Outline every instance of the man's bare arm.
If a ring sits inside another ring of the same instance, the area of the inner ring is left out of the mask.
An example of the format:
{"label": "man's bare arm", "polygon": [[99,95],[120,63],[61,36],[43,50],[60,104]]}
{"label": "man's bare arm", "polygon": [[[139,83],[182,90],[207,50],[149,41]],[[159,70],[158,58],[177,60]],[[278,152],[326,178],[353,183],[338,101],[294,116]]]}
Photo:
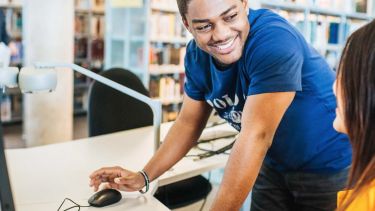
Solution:
{"label": "man's bare arm", "polygon": [[271,144],[276,130],[285,112],[291,103],[295,95],[295,92],[282,92],[278,93],[271,93],[248,96],[244,108],[241,123],[241,131],[232,151],[226,167],[224,177],[218,193],[211,210],[230,211],[239,210],[246,197],[253,186],[256,179],[265,156]]}
{"label": "man's bare arm", "polygon": [[148,163],[144,169],[152,180],[158,177],[170,168],[182,158],[186,155],[186,154],[195,144],[206,124],[212,109],[205,101],[196,101],[185,95],[182,108],[178,117],[168,133],[163,143],[158,151]]}

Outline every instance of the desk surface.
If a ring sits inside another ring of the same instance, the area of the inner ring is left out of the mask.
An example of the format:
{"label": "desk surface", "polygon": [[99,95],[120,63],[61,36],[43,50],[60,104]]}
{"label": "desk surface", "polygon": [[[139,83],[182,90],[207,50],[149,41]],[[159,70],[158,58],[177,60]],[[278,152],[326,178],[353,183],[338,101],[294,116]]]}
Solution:
{"label": "desk surface", "polygon": [[[152,127],[138,129],[122,132],[58,144],[55,144],[31,148],[6,150],[7,160],[14,198],[17,210],[31,211],[56,210],[66,196],[82,205],[87,205],[87,200],[94,192],[89,186],[89,174],[100,167],[118,165],[136,171],[142,168],[151,157],[153,153],[153,138]],[[143,196],[138,193],[130,193],[122,192],[123,196],[122,202],[106,208],[109,210],[169,210],[150,194]],[[151,190],[156,190],[156,183],[152,183]],[[90,210],[96,208],[85,208],[84,210]]]}
{"label": "desk surface", "polygon": [[[217,155],[200,160],[196,160],[196,157],[186,157],[181,160],[174,166],[168,171],[158,178],[158,185],[162,186],[178,181],[202,174],[211,170],[225,167],[228,159],[228,154],[219,154]],[[227,124],[223,124],[214,127],[205,129],[202,134],[201,138],[205,139],[209,138],[210,139],[220,137],[224,134],[233,133],[237,134],[238,132]],[[229,144],[233,141],[233,138],[223,138],[210,143],[205,144],[201,144],[203,148],[207,149],[216,150]],[[170,123],[165,123],[161,129],[161,135],[163,141],[164,137],[172,124]],[[193,147],[193,149],[189,151],[188,155],[196,155],[204,152]]]}
{"label": "desk surface", "polygon": [[[153,152],[153,132],[152,127],[148,127],[74,141],[31,148],[6,150],[7,161],[11,180],[13,194],[17,210],[25,210],[29,211],[36,210],[40,211],[47,210],[56,210],[65,197],[67,197],[82,205],[87,205],[87,199],[93,194],[93,190],[88,186],[90,173],[99,168],[105,166],[121,166],[130,170],[136,171],[142,168],[152,156]],[[160,177],[158,181],[159,185],[164,185],[193,176],[198,175],[202,173],[225,165],[228,157],[227,155],[217,155],[217,156],[197,161],[195,161],[191,158],[184,158],[169,171]],[[151,191],[145,195],[137,193],[122,192],[124,198],[118,203],[108,207],[104,210],[169,210],[151,195],[157,188],[156,182],[151,183]],[[164,124],[162,127],[161,135],[163,138],[171,124]],[[82,208],[82,210],[90,210],[96,208]],[[193,149],[192,154],[197,153]],[[70,206],[63,206],[66,208]]]}

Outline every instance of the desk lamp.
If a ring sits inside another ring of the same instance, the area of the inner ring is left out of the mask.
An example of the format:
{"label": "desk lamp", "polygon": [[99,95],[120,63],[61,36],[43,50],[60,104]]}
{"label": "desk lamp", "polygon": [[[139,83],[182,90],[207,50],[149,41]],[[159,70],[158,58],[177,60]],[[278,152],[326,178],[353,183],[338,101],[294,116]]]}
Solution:
{"label": "desk lamp", "polygon": [[[49,87],[54,85],[49,81],[53,81],[56,77],[48,74],[52,69],[57,68],[70,68],[82,74],[106,85],[125,94],[130,96],[143,102],[148,105],[151,109],[153,113],[154,140],[154,148],[155,152],[158,148],[160,143],[160,136],[161,114],[162,107],[161,102],[152,99],[138,92],[126,87],[125,86],[113,81],[106,78],[89,70],[74,64],[64,63],[49,63],[39,62],[35,64],[35,68],[22,68],[20,72],[19,84],[22,92],[32,92],[37,88],[42,88],[48,91]],[[38,72],[43,70],[47,72],[43,74],[43,75],[49,78],[41,78],[44,80],[39,80],[40,83],[45,83],[38,86],[39,87],[34,87],[35,81],[34,76]],[[32,72],[32,74],[27,74],[27,72]],[[57,74],[53,71],[55,76]],[[33,69],[35,72],[34,74]]]}
{"label": "desk lamp", "polygon": [[[108,79],[89,70],[74,64],[66,63],[50,63],[38,62],[32,67],[24,67],[19,72],[17,67],[12,67],[0,68],[0,88],[3,88],[2,92],[5,92],[5,87],[17,87],[18,84],[22,93],[33,93],[47,91],[52,91],[56,88],[57,82],[57,74],[54,68],[69,68],[119,91],[143,102],[149,106],[153,113],[154,143],[154,151],[158,149],[160,142],[161,109],[161,102],[152,99],[144,95],[126,87],[118,83]],[[6,164],[2,135],[1,124],[0,125],[0,204],[0,211],[15,211],[11,190]],[[0,93],[0,104],[2,99],[2,93]]]}

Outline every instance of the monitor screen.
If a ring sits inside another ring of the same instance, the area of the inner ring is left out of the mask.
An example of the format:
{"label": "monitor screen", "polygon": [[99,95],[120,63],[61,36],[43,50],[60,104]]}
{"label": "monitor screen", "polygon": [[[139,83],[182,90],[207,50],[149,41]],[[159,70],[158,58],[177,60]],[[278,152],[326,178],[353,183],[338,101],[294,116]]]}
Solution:
{"label": "monitor screen", "polygon": [[[15,209],[14,205],[13,200],[10,184],[6,162],[4,148],[3,138],[3,134],[1,120],[1,114],[0,117],[0,211],[14,211]],[[0,106],[1,104],[2,96],[2,92],[0,89]]]}

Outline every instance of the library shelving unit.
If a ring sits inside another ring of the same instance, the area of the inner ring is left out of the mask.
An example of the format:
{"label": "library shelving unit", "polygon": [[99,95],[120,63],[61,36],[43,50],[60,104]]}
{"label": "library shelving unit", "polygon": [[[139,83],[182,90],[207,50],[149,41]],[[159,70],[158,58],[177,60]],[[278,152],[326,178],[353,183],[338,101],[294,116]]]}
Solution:
{"label": "library shelving unit", "polygon": [[[103,70],[104,62],[104,22],[105,18],[104,5],[104,0],[75,0],[75,24],[74,47],[74,63],[96,72],[99,72]],[[87,103],[88,89],[91,79],[79,73],[74,73],[74,114],[84,114],[87,109]]]}
{"label": "library shelving unit", "polygon": [[[23,58],[22,37],[22,7],[21,2],[17,1],[2,0],[0,3],[0,8],[3,12],[5,17],[6,31],[10,38],[10,44],[8,45],[11,50],[10,66],[22,67]],[[0,107],[1,107],[1,117],[3,124],[7,124],[18,123],[22,121],[22,96],[21,92],[17,89],[7,89],[5,94],[3,96]]]}
{"label": "library shelving unit", "polygon": [[[187,42],[192,38],[181,22],[175,0],[136,0],[132,1],[106,1],[105,58],[105,69],[112,67],[122,67],[130,70],[138,75],[149,89],[151,96],[163,102],[163,121],[173,120],[178,110],[182,99],[184,76],[184,69],[183,60]],[[313,46],[325,57],[332,68],[336,67],[344,44],[349,34],[372,19],[374,15],[374,0],[271,0],[258,0],[257,3],[251,2],[253,5],[274,10],[284,17],[296,27],[305,37],[308,42]]]}
{"label": "library shelving unit", "polygon": [[321,54],[325,57],[330,66],[334,69],[336,68],[343,48],[347,38],[351,33],[374,18],[374,0],[258,0],[260,7],[270,9],[277,12],[295,26],[304,36],[309,43]]}
{"label": "library shelving unit", "polygon": [[151,97],[161,101],[163,105],[163,121],[174,120],[179,110],[182,99],[184,75],[184,68],[183,61],[187,43],[191,38],[184,27],[181,21],[175,0],[139,0],[132,3],[114,4],[110,1],[106,1],[106,22],[105,65],[106,69],[113,67],[122,67],[131,70],[139,76],[147,88],[149,88]]}

